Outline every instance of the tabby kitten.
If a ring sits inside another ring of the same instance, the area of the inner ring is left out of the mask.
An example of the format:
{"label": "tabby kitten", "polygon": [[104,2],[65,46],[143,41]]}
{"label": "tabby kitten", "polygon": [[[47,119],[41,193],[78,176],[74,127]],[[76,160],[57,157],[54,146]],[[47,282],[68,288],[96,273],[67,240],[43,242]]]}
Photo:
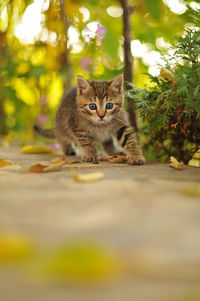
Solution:
{"label": "tabby kitten", "polygon": [[105,150],[109,155],[113,155],[117,153],[117,150],[114,145],[113,138],[117,138],[127,155],[127,159],[129,164],[139,165],[144,164],[145,160],[143,156],[141,148],[137,140],[133,129],[130,125],[123,109],[123,76],[121,75],[110,81],[89,81],[81,76],[77,76],[77,87],[72,89],[70,92],[64,95],[61,103],[56,115],[54,129],[50,130],[46,130],[42,129],[36,125],[34,127],[35,131],[44,136],[51,138],[57,138],[62,147],[63,153],[66,155],[70,155],[74,154],[72,143],[78,144],[82,147],[83,153],[82,160],[88,162],[99,163],[99,159],[96,144],[97,140],[101,142]]}

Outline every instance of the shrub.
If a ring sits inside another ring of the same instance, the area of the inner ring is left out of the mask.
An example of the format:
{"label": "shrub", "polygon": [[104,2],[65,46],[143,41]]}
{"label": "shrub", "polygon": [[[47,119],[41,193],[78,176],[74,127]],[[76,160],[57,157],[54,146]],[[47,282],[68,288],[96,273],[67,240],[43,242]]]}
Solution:
{"label": "shrub", "polygon": [[[171,155],[173,155],[186,163],[197,149],[200,145],[200,30],[196,26],[194,30],[190,28],[186,30],[183,36],[178,39],[173,49],[173,55],[164,55],[165,64],[165,68],[161,68],[160,76],[149,76],[154,87],[149,90],[143,89],[139,89],[129,82],[129,89],[126,93],[127,97],[133,99],[135,107],[139,112],[144,122],[142,127],[142,131],[146,137],[146,141],[144,147],[149,150],[151,147],[157,158],[166,159]],[[195,25],[200,24],[200,11],[192,11],[192,20]]]}

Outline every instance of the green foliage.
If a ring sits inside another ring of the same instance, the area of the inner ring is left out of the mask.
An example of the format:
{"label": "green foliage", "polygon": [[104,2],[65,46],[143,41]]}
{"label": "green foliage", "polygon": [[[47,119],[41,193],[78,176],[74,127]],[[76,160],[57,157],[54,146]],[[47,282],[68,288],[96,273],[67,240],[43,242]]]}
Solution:
{"label": "green foliage", "polygon": [[[132,98],[144,122],[143,129],[146,136],[146,140],[145,147],[153,150],[157,157],[165,159],[172,155],[185,162],[189,160],[192,154],[200,146],[200,55],[200,29],[187,29],[184,34],[178,40],[173,51],[173,55],[165,55],[166,64],[165,68],[162,68],[159,76],[153,76],[149,75],[150,79],[153,84],[152,90],[139,89],[130,83],[130,90],[126,92],[127,97]],[[200,25],[200,11],[193,13],[198,19]]]}

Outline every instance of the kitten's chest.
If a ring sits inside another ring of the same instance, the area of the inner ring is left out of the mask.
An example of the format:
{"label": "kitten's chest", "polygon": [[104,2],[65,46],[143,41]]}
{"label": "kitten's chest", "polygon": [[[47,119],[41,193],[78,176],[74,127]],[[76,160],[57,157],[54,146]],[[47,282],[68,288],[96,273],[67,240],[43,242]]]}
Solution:
{"label": "kitten's chest", "polygon": [[106,140],[109,139],[110,136],[112,136],[112,128],[109,126],[107,126],[102,127],[95,127],[91,129],[91,133],[94,138],[96,141],[100,141],[101,142]]}

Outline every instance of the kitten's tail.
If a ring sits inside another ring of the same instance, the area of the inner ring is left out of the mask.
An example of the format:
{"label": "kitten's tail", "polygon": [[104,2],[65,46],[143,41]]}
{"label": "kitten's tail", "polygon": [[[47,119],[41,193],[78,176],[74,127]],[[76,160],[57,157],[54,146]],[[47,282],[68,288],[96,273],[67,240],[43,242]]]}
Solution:
{"label": "kitten's tail", "polygon": [[49,138],[56,138],[55,134],[53,129],[43,129],[36,125],[34,125],[33,128],[35,132],[42,136]]}

